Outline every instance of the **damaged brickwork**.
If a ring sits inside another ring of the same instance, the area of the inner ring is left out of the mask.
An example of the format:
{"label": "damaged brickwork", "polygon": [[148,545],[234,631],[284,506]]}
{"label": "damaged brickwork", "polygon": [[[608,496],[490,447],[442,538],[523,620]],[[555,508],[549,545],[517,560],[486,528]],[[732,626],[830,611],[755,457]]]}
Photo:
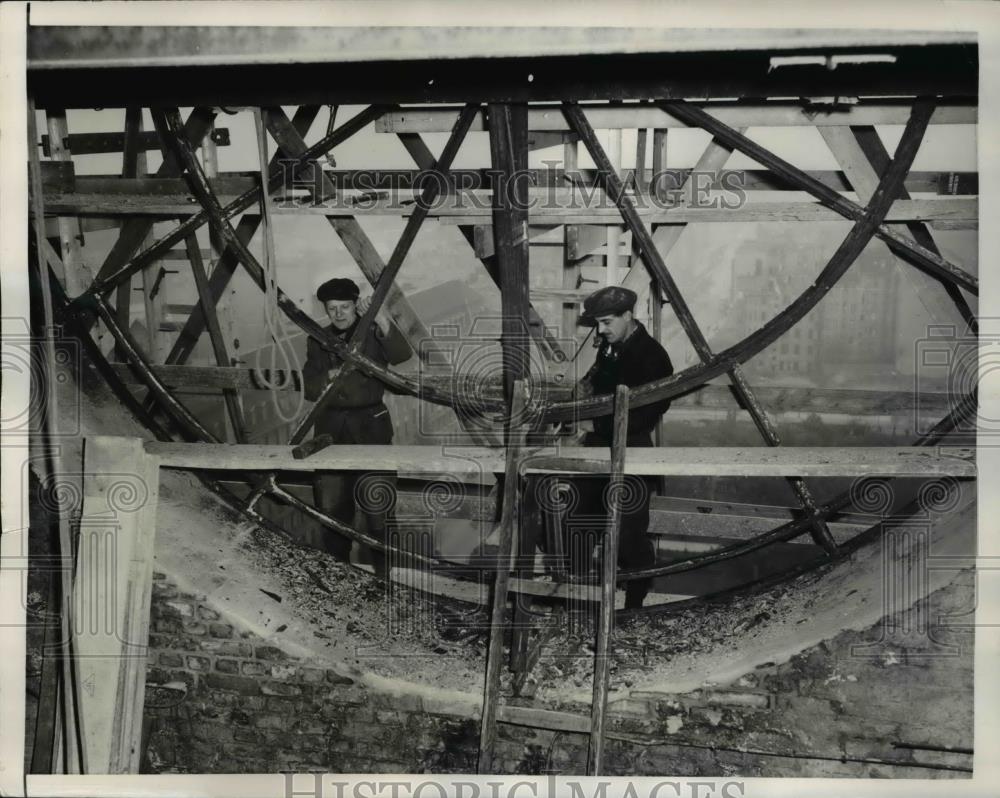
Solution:
{"label": "damaged brickwork", "polygon": [[[881,624],[863,632],[844,632],[779,664],[765,664],[728,685],[711,685],[683,694],[645,691],[639,686],[611,703],[606,768],[607,775],[929,777],[962,777],[972,772],[972,628],[931,626],[930,633],[903,639]],[[431,702],[418,692],[383,692],[337,670],[291,656],[278,647],[224,620],[199,594],[183,593],[162,573],[155,575],[145,715],[144,772],[474,772],[478,742],[478,694],[464,703]],[[563,705],[550,708],[556,729],[500,723],[496,762],[500,772],[513,774],[584,773],[588,706]],[[973,605],[973,574],[964,572],[919,610],[934,618],[959,616]],[[896,619],[903,629],[916,611],[911,609]],[[419,681],[419,661],[414,661],[414,683]]]}

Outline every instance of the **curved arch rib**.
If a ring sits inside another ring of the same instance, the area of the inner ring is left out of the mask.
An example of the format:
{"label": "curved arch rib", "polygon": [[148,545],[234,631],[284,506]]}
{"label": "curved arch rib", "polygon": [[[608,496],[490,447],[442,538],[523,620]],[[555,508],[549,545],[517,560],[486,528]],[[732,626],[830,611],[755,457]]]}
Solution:
{"label": "curved arch rib", "polygon": [[[757,161],[792,184],[816,197],[825,205],[855,222],[862,221],[868,210],[783,160],[703,110],[683,101],[666,101],[657,103],[663,110],[689,125],[702,128],[735,149]],[[881,221],[873,231],[874,235],[884,241],[893,251],[936,276],[978,295],[978,279],[933,251],[912,240]],[[927,98],[918,98],[914,108],[933,101]],[[898,194],[889,197],[891,202]]]}

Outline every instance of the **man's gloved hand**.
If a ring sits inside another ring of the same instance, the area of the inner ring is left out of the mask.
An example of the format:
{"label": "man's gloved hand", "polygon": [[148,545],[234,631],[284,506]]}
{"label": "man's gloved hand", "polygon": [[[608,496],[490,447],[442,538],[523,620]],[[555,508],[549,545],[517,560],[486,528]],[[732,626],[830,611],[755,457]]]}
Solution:
{"label": "man's gloved hand", "polygon": [[[378,312],[375,317],[375,322],[382,334],[384,335],[388,333],[389,325],[389,319],[385,311],[383,306]],[[363,316],[367,311],[371,304],[373,296],[369,295],[364,297],[359,298],[356,303],[356,310],[359,316]]]}

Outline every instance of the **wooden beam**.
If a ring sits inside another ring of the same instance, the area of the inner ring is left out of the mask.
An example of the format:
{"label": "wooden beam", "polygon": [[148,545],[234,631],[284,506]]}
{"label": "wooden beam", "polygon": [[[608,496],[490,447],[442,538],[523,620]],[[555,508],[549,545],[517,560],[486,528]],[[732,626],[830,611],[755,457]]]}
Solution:
{"label": "wooden beam", "polygon": [[[86,154],[111,153],[125,152],[129,149],[147,151],[160,149],[161,143],[154,130],[140,134],[134,141],[130,142],[127,133],[112,132],[71,134],[63,137],[61,146],[74,152],[79,155]],[[218,145],[226,147],[229,143],[229,130],[225,128],[216,128],[213,132],[213,141]],[[53,139],[49,136],[43,135],[40,139],[44,154],[50,156],[52,149],[50,144]],[[138,107],[130,104],[129,108]]]}
{"label": "wooden beam", "polygon": [[[482,259],[491,257],[495,255],[495,248],[492,224],[474,225],[472,231],[476,258]],[[560,225],[531,225],[528,229],[529,240],[541,237],[557,229]],[[549,245],[562,245],[558,242],[545,242]],[[536,245],[542,242],[532,242]]]}
{"label": "wooden beam", "polygon": [[[78,220],[67,215],[58,214],[59,208],[49,207],[46,201],[46,213],[56,213],[59,217],[57,223],[59,231],[60,247],[60,257],[64,270],[62,277],[67,293],[72,296],[82,293],[90,283],[91,276],[83,260],[81,251],[82,237]],[[66,113],[64,109],[50,109],[46,115],[48,130],[54,141],[58,143],[53,146],[51,153],[53,160],[61,162],[72,162],[72,152],[65,146],[64,141],[68,136]]]}
{"label": "wooden beam", "polygon": [[[650,225],[700,223],[751,222],[804,222],[843,221],[843,214],[815,202],[785,202],[755,201],[728,208],[719,203],[709,207],[678,206],[671,208],[658,208],[650,202],[641,200],[637,205],[637,216]],[[978,229],[978,200],[974,199],[895,200],[886,215],[890,222],[926,221],[931,223],[946,222],[954,229]],[[527,210],[532,224],[560,224],[623,225],[619,214],[613,204],[602,207],[574,207],[567,201],[567,207],[539,206]],[[451,206],[437,207],[432,215],[442,224],[473,225],[486,223],[489,210],[455,203]],[[279,209],[279,213],[294,215],[328,213],[330,209],[303,207]],[[370,208],[364,213],[374,215],[400,215],[400,208]]]}
{"label": "wooden beam", "polygon": [[525,180],[513,181],[518,170],[527,167],[527,107],[523,105],[493,104],[489,106],[491,163],[502,191],[494,191],[492,213],[494,240],[500,274],[501,304],[501,343],[504,353],[503,379],[506,393],[510,398],[515,381],[527,379],[530,366],[528,319],[529,298],[528,245]]}
{"label": "wooden beam", "polygon": [[[169,66],[138,65],[131,59],[121,59],[116,67],[78,62],[69,69],[28,68],[28,85],[43,107],[122,107],[140,98],[153,107],[217,105],[231,107],[312,103],[351,105],[367,103],[551,102],[562,99],[575,101],[726,97],[739,99],[821,97],[910,97],[921,93],[947,97],[975,98],[978,88],[978,62],[975,42],[872,45],[877,53],[891,54],[892,60],[852,63],[844,59],[832,70],[821,57],[808,65],[774,68],[772,58],[776,49],[799,47],[788,38],[768,40],[754,50],[726,51],[623,53],[563,55],[444,58],[408,57],[339,64],[308,62],[251,62],[206,65],[203,57]],[[331,81],[331,71],[348,71],[352,79]],[[531,73],[539,79],[526,80]]]}
{"label": "wooden beam", "polygon": [[609,505],[601,558],[601,592],[596,635],[593,690],[587,776],[597,776],[602,772],[607,705],[610,677],[611,636],[613,631],[616,579],[624,484],[629,388],[620,384],[616,389],[611,452],[611,469],[608,491]]}
{"label": "wooden beam", "polygon": [[[811,107],[804,103],[783,101],[745,102],[708,101],[694,104],[732,127],[784,127],[791,126],[816,127],[854,125],[904,125],[910,112],[907,101],[882,101],[862,100],[850,105],[815,105]],[[655,106],[617,103],[604,103],[580,106],[594,129],[685,128],[687,124],[661,108]],[[451,129],[460,109],[456,107],[416,106],[390,112],[376,123],[375,130],[381,133],[416,133],[443,132]],[[571,131],[556,104],[540,104],[529,107],[528,126],[530,133]],[[930,124],[976,124],[978,116],[976,103],[972,99],[953,101],[936,109]],[[480,114],[473,122],[472,131],[487,131],[486,114]],[[549,146],[561,143],[554,139]]]}
{"label": "wooden beam", "polygon": [[[500,702],[500,678],[506,623],[510,566],[497,568],[492,593],[489,639],[477,767],[478,774],[494,772],[494,751],[496,736],[497,709]],[[506,431],[502,507],[497,555],[502,562],[511,563],[516,532],[519,525],[519,502],[521,453],[528,430],[525,411],[529,400],[526,382],[518,378],[511,390],[510,414]],[[505,121],[509,115],[501,114]],[[491,110],[491,119],[496,120]]]}
{"label": "wooden beam", "polygon": [[[975,452],[971,447],[949,447],[936,454],[927,448],[899,447],[781,447],[677,447],[629,450],[625,473],[654,476],[785,476],[795,474],[808,477],[847,476],[976,477]],[[333,445],[303,461],[292,458],[292,446],[147,442],[146,452],[158,456],[163,467],[218,470],[285,470],[309,472],[327,470],[388,470],[411,471],[417,474],[503,472],[505,467],[501,451],[485,447],[463,447],[460,459],[449,456],[436,446],[363,446]],[[599,449],[564,446],[558,451],[561,457],[573,462],[580,470],[607,463],[607,455]],[[566,468],[559,471],[534,467],[531,460],[526,461],[527,473],[571,473]]]}
{"label": "wooden beam", "polygon": [[[115,175],[76,175],[70,183],[69,178],[43,184],[46,197],[74,192],[91,195],[154,195],[178,198],[189,196],[187,183],[180,178],[143,177],[131,179]],[[427,175],[424,169],[323,169],[323,176],[334,190],[321,195],[328,198],[339,192],[344,202],[352,201],[349,191],[386,191],[415,192]],[[927,193],[943,195],[978,195],[978,175],[975,171],[946,171],[915,171],[906,176],[905,187],[912,193]],[[737,186],[746,191],[798,190],[781,177],[763,169],[723,169],[701,177],[699,186],[713,190],[731,189]],[[526,172],[529,195],[546,196],[552,189],[569,188],[571,176],[573,184],[590,188],[598,183],[599,177],[594,169],[573,169],[564,158],[564,168],[531,168]],[[662,191],[679,186],[692,172],[688,167],[667,169],[661,166],[648,170],[640,178],[633,169],[622,169],[622,180],[647,194],[657,187]],[[255,187],[259,182],[241,171],[208,178],[213,189],[219,196],[235,196]],[[453,169],[449,176],[455,191],[485,191],[489,189],[489,169]],[[852,185],[841,170],[807,170],[805,174],[838,191],[851,191]],[[303,188],[302,184],[291,181],[295,174],[289,171],[284,189]]]}

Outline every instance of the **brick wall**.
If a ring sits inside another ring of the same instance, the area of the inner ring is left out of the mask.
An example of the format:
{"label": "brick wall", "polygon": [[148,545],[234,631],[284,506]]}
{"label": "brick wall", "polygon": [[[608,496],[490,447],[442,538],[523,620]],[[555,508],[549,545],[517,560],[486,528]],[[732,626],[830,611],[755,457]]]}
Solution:
{"label": "brick wall", "polygon": [[[780,665],[764,665],[730,685],[713,686],[680,695],[639,689],[612,705],[606,759],[607,775],[929,777],[963,777],[971,766],[972,730],[972,630],[931,628],[929,634],[886,637],[882,626],[861,632],[844,632]],[[155,576],[146,701],[146,772],[474,772],[478,743],[478,694],[462,705],[432,700],[415,692],[381,693],[329,668],[291,657],[275,646],[222,620],[201,595],[181,593],[162,573]],[[499,724],[496,769],[507,774],[584,773],[588,706],[561,706],[562,730]],[[919,609],[932,619],[971,608],[973,590],[970,575],[962,575]],[[898,619],[903,629],[917,610],[910,610]]]}

